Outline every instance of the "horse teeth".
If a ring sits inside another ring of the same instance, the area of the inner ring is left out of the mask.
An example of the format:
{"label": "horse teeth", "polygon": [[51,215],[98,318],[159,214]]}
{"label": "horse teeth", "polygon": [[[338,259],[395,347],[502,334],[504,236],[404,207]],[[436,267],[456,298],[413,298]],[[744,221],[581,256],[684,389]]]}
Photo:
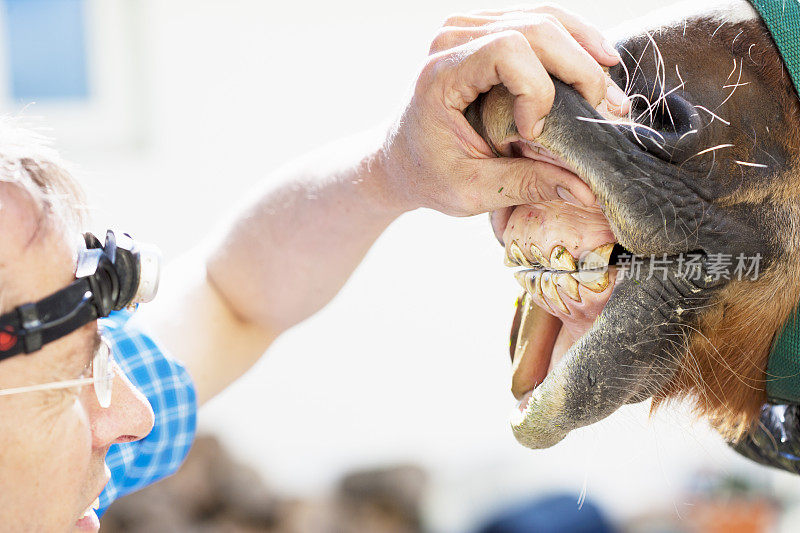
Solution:
{"label": "horse teeth", "polygon": [[609,263],[611,254],[614,247],[614,243],[609,243],[596,248],[588,253],[581,259],[581,269],[602,269],[607,267]]}
{"label": "horse teeth", "polygon": [[537,296],[541,297],[542,293],[540,280],[541,276],[539,271],[532,271],[521,271],[515,272],[515,278],[523,289],[532,296]]}
{"label": "horse teeth", "polygon": [[515,265],[527,267],[533,266],[532,264],[525,256],[517,241],[513,241],[507,248],[507,260]]}
{"label": "horse teeth", "polygon": [[607,270],[605,271],[581,271],[570,274],[580,285],[596,293],[601,293],[609,286],[609,275]]}
{"label": "horse teeth", "polygon": [[548,304],[552,304],[559,310],[566,315],[570,314],[569,310],[564,303],[558,292],[556,284],[554,282],[553,277],[548,271],[541,275],[541,288],[542,292],[545,297]]}
{"label": "horse teeth", "polygon": [[564,246],[559,245],[553,248],[550,259],[550,267],[555,270],[571,272],[575,271],[577,267],[575,260],[571,254],[567,250]]}
{"label": "horse teeth", "polygon": [[536,246],[532,244],[530,247],[530,253],[534,260],[545,268],[550,268],[550,263],[542,251]]}
{"label": "horse teeth", "polygon": [[529,270],[515,272],[515,278],[528,294],[534,297],[538,296],[543,304],[569,315],[570,313],[561,296],[562,293],[575,302],[583,302],[580,293],[580,285],[595,293],[602,293],[609,285],[608,265],[615,243],[610,243],[600,246],[589,252],[580,260],[580,269],[576,260],[564,246],[560,245],[553,247],[549,260],[536,245],[530,245],[530,253],[535,263],[526,258],[516,240],[507,247],[506,266],[540,266],[553,271]]}
{"label": "horse teeth", "polygon": [[563,274],[559,274],[555,276],[555,283],[568,297],[577,302],[581,302],[581,298],[579,292],[579,283],[569,274],[565,273]]}
{"label": "horse teeth", "polygon": [[512,256],[512,252],[511,247],[516,243],[512,243],[512,245],[507,246],[505,250],[506,254],[504,258],[504,265],[508,267],[515,267],[520,266],[516,259]]}
{"label": "horse teeth", "polygon": [[513,273],[515,278],[519,284],[526,292],[531,293],[528,287],[529,285],[529,277],[530,271],[517,271]]}

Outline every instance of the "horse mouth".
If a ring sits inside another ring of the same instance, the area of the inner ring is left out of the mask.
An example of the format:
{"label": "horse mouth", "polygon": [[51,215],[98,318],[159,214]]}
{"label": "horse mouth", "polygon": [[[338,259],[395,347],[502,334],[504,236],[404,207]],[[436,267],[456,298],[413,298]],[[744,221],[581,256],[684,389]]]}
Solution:
{"label": "horse mouth", "polygon": [[[568,198],[515,207],[506,220],[492,219],[495,232],[506,246],[506,265],[519,269],[514,273],[524,291],[518,302],[511,333],[512,391],[518,403],[511,416],[511,428],[521,444],[533,448],[548,448],[563,439],[570,431],[602,420],[623,405],[646,400],[665,387],[680,365],[683,343],[694,315],[690,310],[700,308],[712,294],[712,288],[681,274],[679,257],[695,250],[700,258],[705,252],[692,239],[702,232],[692,231],[697,219],[691,209],[673,210],[671,219],[661,207],[673,184],[681,184],[681,169],[671,160],[678,151],[672,149],[667,157],[640,140],[634,127],[605,122],[571,88],[557,84],[557,98],[538,144],[516,140],[500,149],[557,166],[574,174],[591,188],[598,201],[589,206]],[[626,267],[639,260],[637,275]],[[663,137],[658,137],[658,150],[664,150]],[[691,208],[693,198],[686,194],[685,200]],[[659,260],[657,275],[651,275]]]}
{"label": "horse mouth", "polygon": [[[628,253],[617,241],[599,205],[585,206],[566,199],[516,207],[503,228],[494,220],[495,232],[502,236],[506,246],[505,265],[515,269],[514,276],[524,291],[518,299],[511,330],[510,351],[512,366],[512,392],[517,401],[511,417],[512,430],[523,444],[533,447],[541,447],[526,437],[541,423],[535,408],[547,400],[534,394],[559,365],[570,365],[570,348],[594,325],[612,294],[617,274],[616,263]],[[575,174],[575,170],[565,161],[540,145],[528,142],[526,146],[513,148],[526,157],[555,165]]]}

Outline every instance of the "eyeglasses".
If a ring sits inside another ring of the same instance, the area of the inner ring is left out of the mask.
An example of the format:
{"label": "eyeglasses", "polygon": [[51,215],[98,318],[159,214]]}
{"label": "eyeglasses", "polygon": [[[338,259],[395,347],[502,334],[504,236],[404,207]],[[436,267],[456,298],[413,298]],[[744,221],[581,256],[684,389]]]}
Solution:
{"label": "eyeglasses", "polygon": [[0,390],[0,396],[11,395],[44,390],[53,390],[70,388],[93,384],[95,393],[99,404],[102,408],[107,408],[111,405],[112,390],[115,373],[111,348],[107,340],[101,337],[101,341],[91,363],[92,377],[84,378],[27,386],[5,389]]}

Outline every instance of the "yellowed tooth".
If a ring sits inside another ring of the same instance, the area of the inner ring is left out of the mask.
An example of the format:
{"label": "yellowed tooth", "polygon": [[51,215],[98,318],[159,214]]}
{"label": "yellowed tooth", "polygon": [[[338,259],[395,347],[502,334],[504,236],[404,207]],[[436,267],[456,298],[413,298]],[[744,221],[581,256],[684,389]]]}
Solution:
{"label": "yellowed tooth", "polygon": [[526,270],[528,271],[519,271],[514,273],[515,277],[524,290],[531,295],[537,295],[541,297],[542,294],[540,280],[541,271]]}
{"label": "yellowed tooth", "polygon": [[577,269],[575,260],[571,254],[567,250],[564,246],[559,245],[553,248],[550,259],[550,268],[555,270],[572,272]]}
{"label": "yellowed tooth", "polygon": [[574,279],[570,274],[564,273],[555,276],[555,284],[569,297],[574,301],[581,302],[579,291],[579,285],[576,279]]}
{"label": "yellowed tooth", "polygon": [[545,268],[550,268],[550,262],[543,253],[538,247],[532,244],[530,247],[530,253],[534,260]]}
{"label": "yellowed tooth", "polygon": [[538,297],[541,301],[545,303],[542,286],[542,281],[543,277],[542,272],[537,272],[533,278],[532,283],[534,291],[533,294]]}
{"label": "yellowed tooth", "polygon": [[574,273],[570,275],[582,286],[596,293],[601,293],[609,286],[609,275],[607,270],[601,271],[596,270],[594,271],[589,270]]}
{"label": "yellowed tooth", "polygon": [[614,247],[614,243],[608,243],[594,249],[581,258],[580,265],[581,271],[576,273],[572,276],[579,284],[596,293],[601,293],[608,287],[609,283],[608,266],[612,252]]}
{"label": "yellowed tooth", "polygon": [[510,250],[507,246],[506,250],[506,254],[504,258],[504,265],[508,267],[516,267],[520,266],[515,260],[515,259],[511,257]]}
{"label": "yellowed tooth", "polygon": [[537,295],[541,296],[540,276],[538,272],[529,271],[526,277],[526,281],[525,286],[527,291],[532,295]]}
{"label": "yellowed tooth", "polygon": [[607,243],[587,253],[581,260],[581,269],[601,269],[607,267],[609,263],[610,257],[614,247],[614,243]]}
{"label": "yellowed tooth", "polygon": [[507,259],[511,262],[515,264],[520,266],[529,267],[533,266],[532,264],[525,256],[517,241],[513,241],[507,248]]}
{"label": "yellowed tooth", "polygon": [[513,273],[515,278],[521,287],[526,291],[530,293],[531,291],[528,290],[528,277],[529,271],[517,271]]}
{"label": "yellowed tooth", "polygon": [[553,307],[548,302],[544,296],[542,288],[542,281],[544,273],[543,271],[533,271],[530,280],[530,286],[534,300],[540,307],[553,311]]}
{"label": "yellowed tooth", "polygon": [[571,314],[558,293],[557,287],[553,279],[553,276],[548,272],[544,272],[541,277],[541,289],[547,303],[552,305],[563,313],[568,315]]}

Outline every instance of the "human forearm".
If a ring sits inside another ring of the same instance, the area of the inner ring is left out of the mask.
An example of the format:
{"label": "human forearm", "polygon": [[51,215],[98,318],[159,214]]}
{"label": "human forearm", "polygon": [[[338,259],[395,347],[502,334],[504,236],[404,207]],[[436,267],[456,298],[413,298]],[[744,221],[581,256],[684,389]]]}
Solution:
{"label": "human forearm", "polygon": [[282,169],[260,186],[250,202],[237,213],[214,245],[207,264],[209,280],[237,315],[277,334],[303,320],[326,305],[340,289],[378,236],[400,214],[411,206],[401,204],[387,189],[380,141],[373,136],[337,144]]}

